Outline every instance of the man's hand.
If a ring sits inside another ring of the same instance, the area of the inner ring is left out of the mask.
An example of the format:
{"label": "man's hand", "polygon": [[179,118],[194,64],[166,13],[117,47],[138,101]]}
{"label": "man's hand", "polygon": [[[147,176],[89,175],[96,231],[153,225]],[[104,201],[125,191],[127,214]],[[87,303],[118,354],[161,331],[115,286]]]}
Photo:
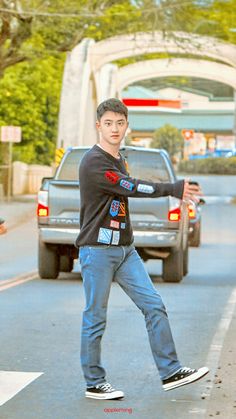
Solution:
{"label": "man's hand", "polygon": [[199,196],[202,196],[202,191],[200,187],[197,182],[192,182],[189,180],[185,180],[184,186],[183,195],[182,199],[186,202],[192,201],[196,203],[200,202],[199,201]]}

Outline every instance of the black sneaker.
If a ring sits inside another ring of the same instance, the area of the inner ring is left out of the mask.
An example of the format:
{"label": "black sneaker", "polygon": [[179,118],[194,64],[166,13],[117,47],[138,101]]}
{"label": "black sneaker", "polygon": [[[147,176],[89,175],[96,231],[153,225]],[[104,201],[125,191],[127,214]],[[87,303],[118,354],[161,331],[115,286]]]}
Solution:
{"label": "black sneaker", "polygon": [[124,393],[122,391],[116,390],[108,383],[106,382],[93,387],[89,388],[88,387],[85,393],[85,396],[89,398],[105,400],[114,399],[119,399],[124,397]]}
{"label": "black sneaker", "polygon": [[171,390],[184,385],[189,384],[193,382],[198,380],[204,376],[210,371],[207,367],[203,367],[199,369],[198,370],[185,367],[184,368],[180,368],[176,373],[167,379],[166,379],[162,381],[163,385],[163,389],[166,391]]}

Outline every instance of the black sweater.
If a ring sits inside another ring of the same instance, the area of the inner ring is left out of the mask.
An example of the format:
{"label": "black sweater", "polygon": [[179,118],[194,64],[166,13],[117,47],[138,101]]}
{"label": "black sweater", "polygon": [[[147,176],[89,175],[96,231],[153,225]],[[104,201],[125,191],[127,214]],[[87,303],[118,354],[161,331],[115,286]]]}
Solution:
{"label": "black sweater", "polygon": [[93,246],[100,245],[130,245],[133,241],[133,234],[129,214],[128,197],[158,197],[170,195],[180,199],[182,198],[184,184],[183,180],[172,183],[154,183],[130,177],[126,170],[125,162],[123,158],[117,159],[96,145],[85,154],[81,162],[79,170],[80,194],[80,233],[76,241],[76,247],[87,245]]}

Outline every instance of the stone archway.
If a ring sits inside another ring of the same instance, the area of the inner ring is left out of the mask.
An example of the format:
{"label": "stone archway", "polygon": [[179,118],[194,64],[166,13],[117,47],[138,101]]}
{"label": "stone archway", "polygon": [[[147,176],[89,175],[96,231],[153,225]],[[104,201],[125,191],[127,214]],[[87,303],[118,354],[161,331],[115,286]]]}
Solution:
{"label": "stone archway", "polygon": [[[178,67],[178,75],[194,75],[198,77],[209,78],[219,81],[223,78],[225,83],[235,87],[231,77],[235,77],[236,59],[236,46],[208,37],[202,37],[185,33],[174,33],[175,37],[164,38],[161,32],[154,33],[139,33],[132,35],[126,35],[114,37],[96,43],[91,39],[85,39],[69,53],[66,61],[63,80],[59,118],[58,147],[64,147],[80,145],[91,145],[95,143],[97,138],[95,126],[95,112],[97,104],[109,97],[119,97],[122,87],[129,84],[128,80],[136,81],[141,78],[153,77],[153,64],[155,68],[155,77],[165,74],[175,75]],[[166,52],[174,54],[191,54],[199,56],[199,60],[187,59],[152,60],[152,65],[146,61],[119,68],[111,63],[117,59],[149,53],[151,52]],[[199,66],[200,57],[208,57],[222,62],[222,64],[211,61],[201,60],[203,66]],[[213,78],[216,70],[218,78]]]}
{"label": "stone archway", "polygon": [[145,33],[143,32],[130,35],[122,35],[109,38],[91,45],[90,52],[91,66],[92,64],[93,71],[97,71],[105,64],[121,58],[135,56],[143,54],[163,52],[177,54],[192,54],[201,57],[205,56],[217,60],[221,61],[229,65],[236,67],[236,45],[223,42],[211,37],[195,35],[195,34],[180,32],[176,32],[171,36],[163,36],[162,32]]}
{"label": "stone archway", "polygon": [[122,89],[128,85],[140,80],[156,77],[181,76],[196,77],[217,81],[232,86],[236,91],[236,69],[227,65],[211,61],[191,59],[182,59],[175,58],[171,59],[163,59],[144,61],[139,62],[125,66],[119,69],[117,76],[117,87],[121,95]]}

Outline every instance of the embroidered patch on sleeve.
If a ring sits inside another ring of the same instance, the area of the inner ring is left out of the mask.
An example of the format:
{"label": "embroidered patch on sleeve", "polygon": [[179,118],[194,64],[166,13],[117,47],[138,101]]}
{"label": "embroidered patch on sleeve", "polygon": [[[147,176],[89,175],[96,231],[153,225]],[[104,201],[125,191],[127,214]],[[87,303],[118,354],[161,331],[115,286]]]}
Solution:
{"label": "embroidered patch on sleeve", "polygon": [[121,229],[125,229],[126,227],[126,223],[121,223],[120,225]]}
{"label": "embroidered patch on sleeve", "polygon": [[113,231],[112,239],[112,243],[110,244],[117,245],[119,244],[120,235],[120,232],[118,231]]}
{"label": "embroidered patch on sleeve", "polygon": [[112,236],[112,230],[105,228],[100,228],[99,231],[98,239],[97,241],[101,243],[108,244],[110,244]]}
{"label": "embroidered patch on sleeve", "polygon": [[155,191],[154,190],[153,186],[144,184],[139,184],[137,188],[137,191],[140,192],[144,193],[151,194]]}
{"label": "embroidered patch on sleeve", "polygon": [[113,200],[110,207],[110,211],[109,211],[111,216],[114,217],[118,214],[119,211],[120,201],[116,200]]}
{"label": "embroidered patch on sleeve", "polygon": [[111,227],[119,229],[120,223],[118,221],[112,220],[111,219],[110,226]]}
{"label": "embroidered patch on sleeve", "polygon": [[134,184],[130,182],[123,179],[120,181],[120,186],[121,186],[126,189],[131,191],[133,189],[134,185]]}
{"label": "embroidered patch on sleeve", "polygon": [[125,217],[123,216],[127,216],[126,215],[125,203],[124,202],[120,202],[119,207],[119,211],[118,216]]}
{"label": "embroidered patch on sleeve", "polygon": [[120,177],[117,173],[110,171],[106,171],[105,174],[106,179],[111,183],[114,184],[116,184],[120,178]]}

